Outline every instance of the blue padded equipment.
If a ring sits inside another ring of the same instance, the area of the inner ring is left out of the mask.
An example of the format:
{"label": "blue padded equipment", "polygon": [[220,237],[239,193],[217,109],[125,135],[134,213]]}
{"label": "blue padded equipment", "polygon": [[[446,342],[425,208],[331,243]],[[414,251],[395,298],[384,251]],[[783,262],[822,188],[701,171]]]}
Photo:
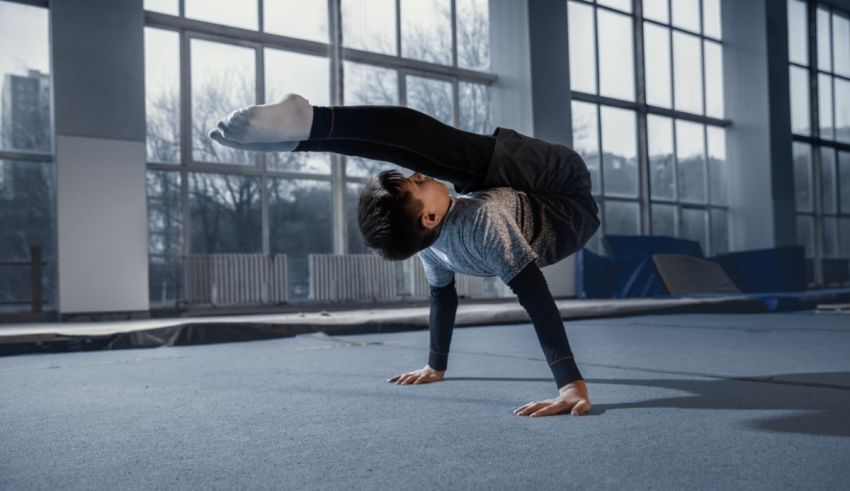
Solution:
{"label": "blue padded equipment", "polygon": [[788,246],[775,248],[754,250],[715,255],[712,260],[720,264],[730,277],[744,293],[778,292],[804,291],[807,287],[805,255],[803,246]]}
{"label": "blue padded equipment", "polygon": [[625,298],[648,297],[669,297],[667,290],[658,277],[655,267],[650,256],[642,257],[607,257],[598,255],[587,249],[583,249],[578,252],[576,259],[576,289],[578,298]]}
{"label": "blue padded equipment", "polygon": [[603,239],[608,255],[613,257],[628,256],[651,256],[655,254],[682,254],[701,258],[704,257],[700,244],[694,241],[666,236],[657,236],[647,235],[643,236],[629,235],[606,235]]}

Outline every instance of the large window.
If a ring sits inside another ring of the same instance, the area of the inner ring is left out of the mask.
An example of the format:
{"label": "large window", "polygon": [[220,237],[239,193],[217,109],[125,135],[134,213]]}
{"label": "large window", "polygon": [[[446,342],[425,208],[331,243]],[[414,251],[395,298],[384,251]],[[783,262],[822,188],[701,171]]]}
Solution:
{"label": "large window", "polygon": [[[30,262],[32,247],[40,248],[47,265],[42,274],[43,298],[49,307],[55,305],[56,256],[55,251],[55,187],[50,115],[51,111],[48,30],[48,9],[5,1],[0,1],[0,101],[0,263]],[[0,310],[28,310],[31,293],[30,266],[0,265]]]}
{"label": "large window", "polygon": [[261,153],[238,151],[213,143],[206,135],[218,119],[242,106],[273,101],[292,91],[303,95],[314,105],[396,104],[410,106],[456,127],[484,133],[492,132],[489,87],[496,79],[490,74],[488,0],[444,0],[429,2],[410,0],[339,0],[306,2],[294,0],[146,0],[146,73],[149,225],[150,229],[151,304],[172,304],[180,300],[185,256],[192,254],[223,253],[287,254],[290,299],[305,298],[309,277],[306,256],[311,253],[366,252],[356,224],[356,195],[370,177],[394,164],[321,153]]}
{"label": "large window", "polygon": [[698,241],[707,255],[728,250],[725,129],[730,123],[724,117],[720,0],[647,0],[634,4],[629,0],[568,0],[570,75],[572,101],[573,146],[582,154],[591,170],[594,196],[600,205],[603,225],[588,247],[600,251],[603,234],[648,234],[676,236]]}
{"label": "large window", "polygon": [[829,264],[836,260],[846,272],[847,266],[846,259],[850,258],[850,14],[826,6],[800,0],[788,0],[789,74],[793,152],[798,242],[805,246],[807,256],[815,259],[815,280],[820,283],[829,283],[833,268]]}

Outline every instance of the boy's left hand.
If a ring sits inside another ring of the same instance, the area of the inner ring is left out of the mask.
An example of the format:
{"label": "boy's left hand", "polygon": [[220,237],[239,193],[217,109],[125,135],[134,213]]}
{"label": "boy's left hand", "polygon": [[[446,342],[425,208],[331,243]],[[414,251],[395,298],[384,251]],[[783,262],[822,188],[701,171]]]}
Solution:
{"label": "boy's left hand", "polygon": [[553,399],[548,399],[540,401],[533,401],[514,410],[514,414],[518,415],[545,416],[560,414],[569,411],[572,416],[579,416],[591,410],[591,406],[586,385],[583,380],[577,380],[560,388],[558,397]]}

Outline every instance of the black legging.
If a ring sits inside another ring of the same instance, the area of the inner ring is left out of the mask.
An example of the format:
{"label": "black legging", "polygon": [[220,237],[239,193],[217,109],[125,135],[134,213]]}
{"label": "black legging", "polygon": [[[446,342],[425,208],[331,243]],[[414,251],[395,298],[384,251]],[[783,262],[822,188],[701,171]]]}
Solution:
{"label": "black legging", "polygon": [[459,130],[419,111],[405,107],[360,105],[362,106],[315,106],[309,140],[301,141],[294,151],[322,151],[391,162],[432,177],[453,183],[459,188],[465,188],[471,183],[480,183],[486,174],[495,144],[495,137]]}

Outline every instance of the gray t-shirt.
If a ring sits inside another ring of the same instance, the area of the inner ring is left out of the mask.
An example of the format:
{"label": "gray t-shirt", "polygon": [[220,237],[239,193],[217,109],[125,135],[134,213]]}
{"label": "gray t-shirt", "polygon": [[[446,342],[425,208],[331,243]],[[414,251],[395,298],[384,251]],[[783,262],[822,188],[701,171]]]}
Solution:
{"label": "gray t-shirt", "polygon": [[452,281],[455,272],[475,276],[498,276],[507,284],[530,263],[537,259],[538,255],[523,235],[521,226],[528,213],[522,213],[529,208],[527,194],[508,187],[498,187],[455,196],[442,223],[438,238],[431,246],[418,252],[423,265],[428,283],[435,287],[444,287]]}

